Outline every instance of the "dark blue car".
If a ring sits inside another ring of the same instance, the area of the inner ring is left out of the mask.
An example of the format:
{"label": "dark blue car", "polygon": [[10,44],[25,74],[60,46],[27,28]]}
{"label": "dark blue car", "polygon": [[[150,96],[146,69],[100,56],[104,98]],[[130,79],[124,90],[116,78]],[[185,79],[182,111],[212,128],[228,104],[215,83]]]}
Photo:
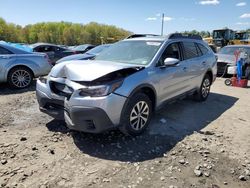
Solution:
{"label": "dark blue car", "polygon": [[110,46],[110,44],[103,44],[105,45],[100,45],[90,50],[83,54],[78,54],[72,55],[62,58],[55,63],[57,64],[65,61],[78,60],[86,60],[91,59],[95,57],[104,50]]}

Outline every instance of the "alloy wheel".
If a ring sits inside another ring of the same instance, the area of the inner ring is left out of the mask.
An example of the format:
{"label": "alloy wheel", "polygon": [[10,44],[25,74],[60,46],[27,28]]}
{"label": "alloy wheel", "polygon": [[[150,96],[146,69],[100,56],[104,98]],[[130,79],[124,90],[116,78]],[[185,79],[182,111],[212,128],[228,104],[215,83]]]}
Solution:
{"label": "alloy wheel", "polygon": [[203,98],[206,98],[208,95],[210,91],[210,88],[211,84],[209,78],[207,78],[203,81],[202,88],[202,93],[201,91]]}
{"label": "alloy wheel", "polygon": [[14,72],[13,73],[11,77],[11,80],[14,86],[16,86],[18,88],[23,88],[27,87],[30,83],[32,78],[31,77],[30,73],[26,70],[20,70],[22,69],[18,70],[17,70]]}
{"label": "alloy wheel", "polygon": [[132,110],[130,114],[130,124],[133,129],[138,131],[139,130],[143,128],[146,124],[148,120],[149,116],[149,108],[148,104],[144,101],[138,101],[140,102],[136,103]]}

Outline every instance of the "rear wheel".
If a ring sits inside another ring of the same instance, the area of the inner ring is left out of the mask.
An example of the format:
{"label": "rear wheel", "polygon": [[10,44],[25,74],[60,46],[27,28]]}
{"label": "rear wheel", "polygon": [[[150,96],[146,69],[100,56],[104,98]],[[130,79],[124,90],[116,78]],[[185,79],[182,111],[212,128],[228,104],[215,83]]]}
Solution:
{"label": "rear wheel", "polygon": [[11,69],[8,75],[8,82],[11,87],[17,89],[22,89],[27,87],[30,86],[33,80],[33,75],[31,71],[27,68],[23,67],[18,67]]}
{"label": "rear wheel", "polygon": [[200,102],[205,101],[208,97],[210,93],[210,88],[212,83],[211,82],[211,77],[210,79],[209,75],[206,75],[204,78],[200,87],[196,94],[194,95],[195,99],[196,100]]}
{"label": "rear wheel", "polygon": [[137,93],[130,98],[127,100],[129,100],[125,107],[124,108],[122,115],[121,121],[121,125],[120,129],[123,133],[128,134],[134,136],[142,134],[145,131],[149,124],[152,116],[152,103],[148,96],[146,94],[142,93]]}

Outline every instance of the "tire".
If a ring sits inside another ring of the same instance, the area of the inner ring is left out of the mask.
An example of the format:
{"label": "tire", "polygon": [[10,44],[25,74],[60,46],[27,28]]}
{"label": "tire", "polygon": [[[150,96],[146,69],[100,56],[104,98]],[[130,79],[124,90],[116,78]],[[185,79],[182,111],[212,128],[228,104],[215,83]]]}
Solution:
{"label": "tire", "polygon": [[152,102],[146,94],[142,93],[137,93],[128,99],[128,100],[123,109],[121,119],[121,124],[120,128],[121,132],[122,132],[127,135],[136,136],[141,134],[145,131],[149,124],[151,120],[152,116]]}
{"label": "tire", "polygon": [[210,93],[211,81],[211,79],[207,73],[204,78],[198,91],[195,93],[194,98],[196,101],[201,102],[205,101],[208,97]]}
{"label": "tire", "polygon": [[232,83],[231,79],[227,79],[224,81],[225,85],[230,86],[232,85]]}
{"label": "tire", "polygon": [[11,69],[9,73],[8,74],[8,79],[7,77],[8,84],[9,84],[11,88],[16,89],[23,89],[28,87],[32,84],[33,78],[33,74],[28,68],[22,67],[17,67],[12,69]]}

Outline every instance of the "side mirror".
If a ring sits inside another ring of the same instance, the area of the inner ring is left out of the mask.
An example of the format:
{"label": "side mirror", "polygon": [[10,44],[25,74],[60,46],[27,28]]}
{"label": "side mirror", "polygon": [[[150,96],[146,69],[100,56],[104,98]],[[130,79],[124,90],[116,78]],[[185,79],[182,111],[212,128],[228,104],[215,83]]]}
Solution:
{"label": "side mirror", "polygon": [[164,66],[166,67],[171,66],[175,66],[179,64],[180,60],[175,58],[166,58],[164,61]]}

